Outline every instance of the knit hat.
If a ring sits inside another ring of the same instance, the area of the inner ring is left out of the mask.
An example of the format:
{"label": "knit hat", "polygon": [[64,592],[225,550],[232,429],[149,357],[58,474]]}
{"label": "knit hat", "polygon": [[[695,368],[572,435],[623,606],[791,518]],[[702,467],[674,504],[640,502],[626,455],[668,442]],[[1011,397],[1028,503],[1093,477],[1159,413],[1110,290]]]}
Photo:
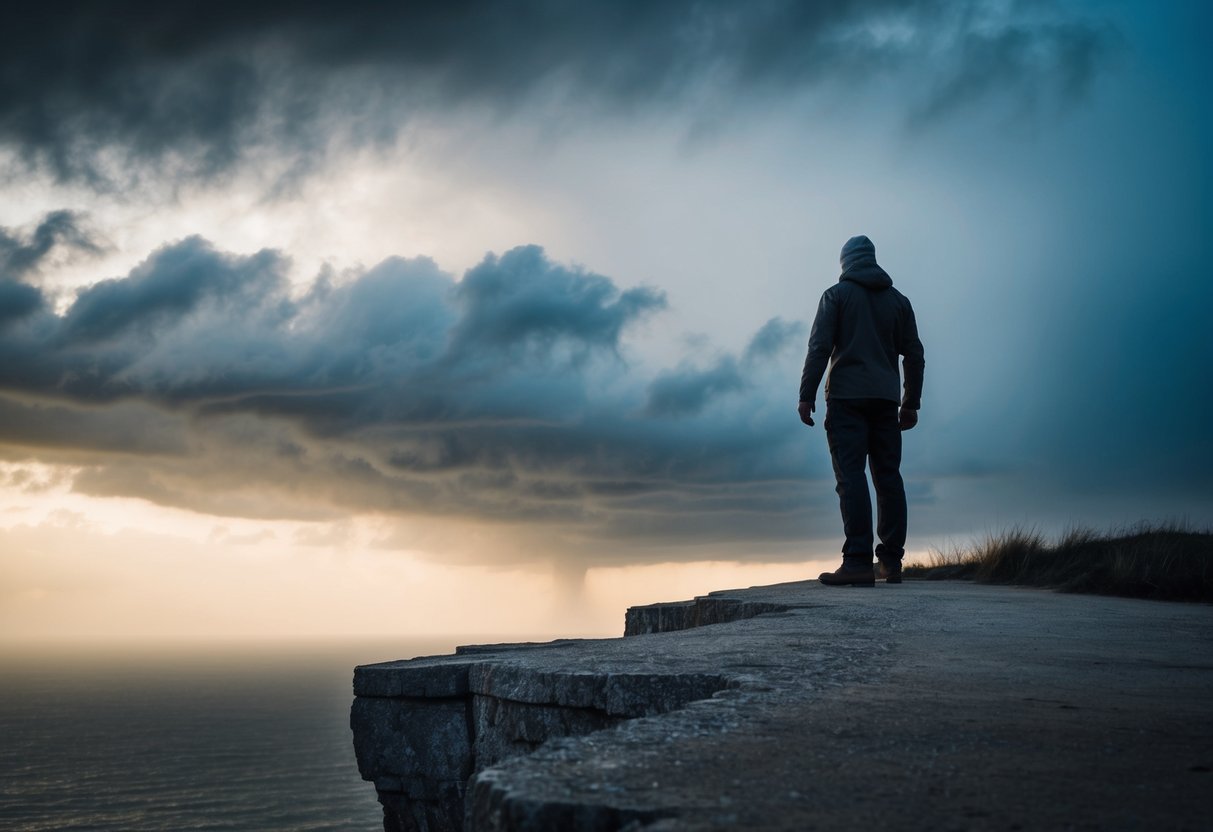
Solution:
{"label": "knit hat", "polygon": [[865,235],[858,235],[849,239],[842,248],[840,255],[841,268],[845,271],[852,265],[862,259],[869,258],[875,259],[875,247],[871,240]]}

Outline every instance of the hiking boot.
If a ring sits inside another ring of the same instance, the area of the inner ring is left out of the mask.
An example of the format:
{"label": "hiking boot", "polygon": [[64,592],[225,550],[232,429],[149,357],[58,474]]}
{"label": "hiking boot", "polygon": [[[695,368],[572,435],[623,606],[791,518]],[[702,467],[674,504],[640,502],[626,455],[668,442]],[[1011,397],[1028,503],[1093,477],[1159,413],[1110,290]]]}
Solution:
{"label": "hiking boot", "polygon": [[887,560],[881,559],[878,564],[876,577],[884,580],[890,584],[899,584],[903,582],[902,573],[902,564],[900,560]]}
{"label": "hiking boot", "polygon": [[870,556],[866,557],[844,556],[843,563],[841,567],[833,572],[824,572],[819,576],[819,580],[823,585],[832,586],[875,586],[875,575]]}

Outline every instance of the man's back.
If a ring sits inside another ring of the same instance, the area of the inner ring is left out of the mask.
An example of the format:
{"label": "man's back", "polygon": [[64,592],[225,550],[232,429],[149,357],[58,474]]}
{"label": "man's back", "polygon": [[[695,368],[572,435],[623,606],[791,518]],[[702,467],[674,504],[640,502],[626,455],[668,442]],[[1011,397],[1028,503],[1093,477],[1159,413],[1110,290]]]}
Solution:
{"label": "man's back", "polygon": [[[817,388],[828,364],[831,371],[826,386],[826,398],[878,398],[898,402],[911,409],[919,409],[924,365],[923,351],[910,301],[892,285],[891,277],[876,263],[873,246],[871,254],[860,244],[857,257],[845,266],[838,282],[823,293],[810,337],[800,392],[800,401],[814,401]],[[903,398],[897,362],[899,355],[905,356],[905,392]]]}

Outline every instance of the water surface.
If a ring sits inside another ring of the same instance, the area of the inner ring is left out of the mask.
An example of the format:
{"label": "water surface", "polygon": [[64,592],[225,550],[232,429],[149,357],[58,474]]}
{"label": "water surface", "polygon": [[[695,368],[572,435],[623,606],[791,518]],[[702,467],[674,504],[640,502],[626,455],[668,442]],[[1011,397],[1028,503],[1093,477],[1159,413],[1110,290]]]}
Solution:
{"label": "water surface", "polygon": [[0,655],[0,828],[9,832],[220,830],[371,832],[383,828],[373,786],[358,777],[348,725],[352,671],[355,664],[445,652],[474,639],[397,640],[390,642],[126,650],[10,650]]}

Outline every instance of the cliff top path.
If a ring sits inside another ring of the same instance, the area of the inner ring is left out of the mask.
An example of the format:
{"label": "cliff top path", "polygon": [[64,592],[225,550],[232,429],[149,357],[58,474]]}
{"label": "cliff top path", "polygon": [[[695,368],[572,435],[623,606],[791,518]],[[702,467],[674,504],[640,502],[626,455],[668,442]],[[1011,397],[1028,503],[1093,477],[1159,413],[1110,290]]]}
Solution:
{"label": "cliff top path", "polygon": [[1209,829],[1213,799],[1213,607],[947,582],[837,589],[813,581],[715,593],[689,602],[629,609],[628,638],[466,648],[453,655],[357,668],[353,725],[362,774],[375,782],[385,809],[385,829],[555,830],[862,829]]}

